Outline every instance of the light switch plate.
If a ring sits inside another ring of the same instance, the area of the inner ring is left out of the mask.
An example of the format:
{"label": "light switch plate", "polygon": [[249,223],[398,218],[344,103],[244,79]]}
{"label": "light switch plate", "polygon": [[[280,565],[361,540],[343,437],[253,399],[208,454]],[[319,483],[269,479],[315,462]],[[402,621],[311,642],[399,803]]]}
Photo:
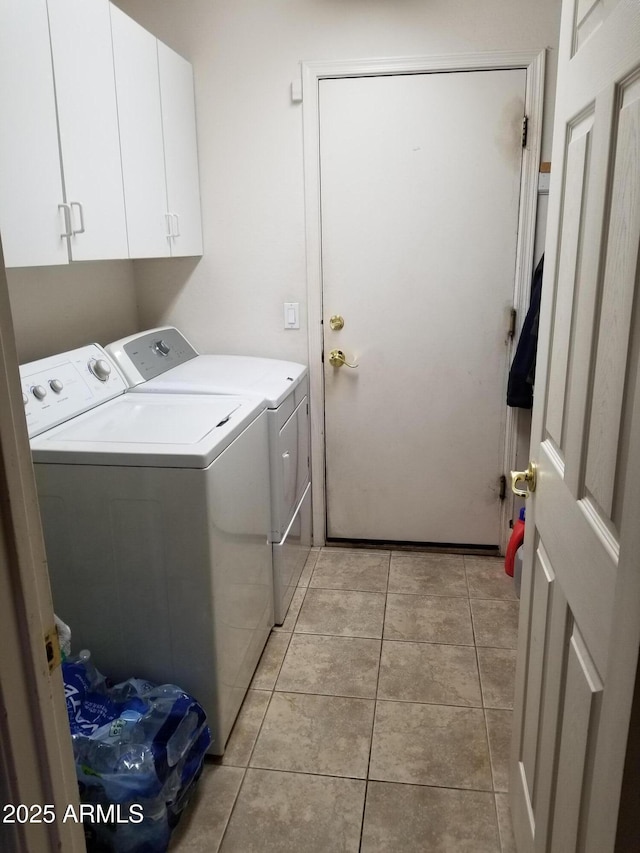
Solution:
{"label": "light switch plate", "polygon": [[300,329],[299,316],[299,303],[285,302],[284,305],[284,329]]}

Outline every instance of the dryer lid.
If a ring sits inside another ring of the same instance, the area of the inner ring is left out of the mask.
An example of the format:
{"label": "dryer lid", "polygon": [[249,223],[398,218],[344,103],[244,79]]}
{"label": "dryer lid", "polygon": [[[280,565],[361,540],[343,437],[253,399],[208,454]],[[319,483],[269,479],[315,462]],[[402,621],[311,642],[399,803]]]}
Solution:
{"label": "dryer lid", "polygon": [[307,369],[303,364],[273,359],[245,356],[204,354],[196,357],[136,387],[134,391],[141,392],[214,394],[251,394],[266,399],[269,408],[277,408],[306,375]]}

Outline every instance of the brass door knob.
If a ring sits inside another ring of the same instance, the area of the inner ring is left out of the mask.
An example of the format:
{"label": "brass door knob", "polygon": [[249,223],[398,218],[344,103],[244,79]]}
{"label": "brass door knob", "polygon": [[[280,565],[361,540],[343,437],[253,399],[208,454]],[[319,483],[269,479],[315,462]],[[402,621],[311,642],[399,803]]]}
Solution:
{"label": "brass door knob", "polygon": [[351,364],[346,361],[346,357],[343,351],[339,349],[334,349],[330,351],[329,360],[330,364],[334,367],[340,367],[344,365],[350,368],[356,368],[359,366],[356,364]]}
{"label": "brass door knob", "polygon": [[[526,498],[535,491],[537,478],[537,467],[534,462],[530,462],[527,471],[511,471],[511,487],[514,494]],[[517,488],[516,484],[520,481],[526,482],[528,488],[525,490]]]}
{"label": "brass door knob", "polygon": [[342,329],[344,326],[344,318],[339,315],[333,315],[330,319],[329,323],[331,330],[337,331]]}

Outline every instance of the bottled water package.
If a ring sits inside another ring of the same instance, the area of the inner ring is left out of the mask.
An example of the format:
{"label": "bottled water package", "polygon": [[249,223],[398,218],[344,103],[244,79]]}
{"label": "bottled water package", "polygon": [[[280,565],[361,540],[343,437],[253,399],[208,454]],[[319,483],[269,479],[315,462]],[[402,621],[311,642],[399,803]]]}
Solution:
{"label": "bottled water package", "polygon": [[[117,815],[119,819],[84,821],[88,851],[119,853],[159,853],[166,850],[171,830],[175,825],[201,772],[204,756],[211,740],[205,714],[198,702],[175,685],[157,685],[135,677],[114,686],[95,668],[87,651],[62,663],[66,699],[81,801],[95,806],[99,818]],[[132,805],[136,805],[135,818],[126,820]],[[118,812],[106,810],[110,806],[118,806]]]}

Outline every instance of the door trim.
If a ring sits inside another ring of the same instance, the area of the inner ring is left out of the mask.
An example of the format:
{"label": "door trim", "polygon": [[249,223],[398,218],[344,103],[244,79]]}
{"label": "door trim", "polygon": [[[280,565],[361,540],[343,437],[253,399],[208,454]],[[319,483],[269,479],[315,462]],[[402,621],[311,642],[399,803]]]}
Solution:
{"label": "door trim", "polygon": [[62,675],[59,667],[50,672],[45,647],[45,636],[55,625],[37,498],[37,492],[28,439],[9,296],[2,249],[0,244],[0,399],[4,400],[0,413],[0,588],[0,641],[3,652],[0,662],[0,682],[6,688],[0,697],[0,797],[4,804],[47,805],[56,815],[55,823],[33,822],[0,825],[0,842],[21,853],[29,851],[82,853],[86,850],[82,823],[62,820],[68,805],[78,808],[78,790]]}
{"label": "door trim", "polygon": [[[514,302],[518,318],[515,340],[517,340],[526,311],[520,308],[528,305],[533,264],[543,110],[544,78],[546,51],[533,51],[473,53],[469,54],[314,62],[302,62],[304,182],[310,402],[313,529],[313,546],[324,546],[326,537],[325,401],[323,376],[322,273],[319,125],[319,80],[347,77],[485,70],[526,69],[525,110],[528,120],[528,136],[523,155],[516,258]],[[505,473],[516,466],[517,412],[505,403],[506,423],[504,465]],[[501,512],[502,550],[506,545],[508,534],[507,519],[513,511],[513,500],[504,500]]]}

